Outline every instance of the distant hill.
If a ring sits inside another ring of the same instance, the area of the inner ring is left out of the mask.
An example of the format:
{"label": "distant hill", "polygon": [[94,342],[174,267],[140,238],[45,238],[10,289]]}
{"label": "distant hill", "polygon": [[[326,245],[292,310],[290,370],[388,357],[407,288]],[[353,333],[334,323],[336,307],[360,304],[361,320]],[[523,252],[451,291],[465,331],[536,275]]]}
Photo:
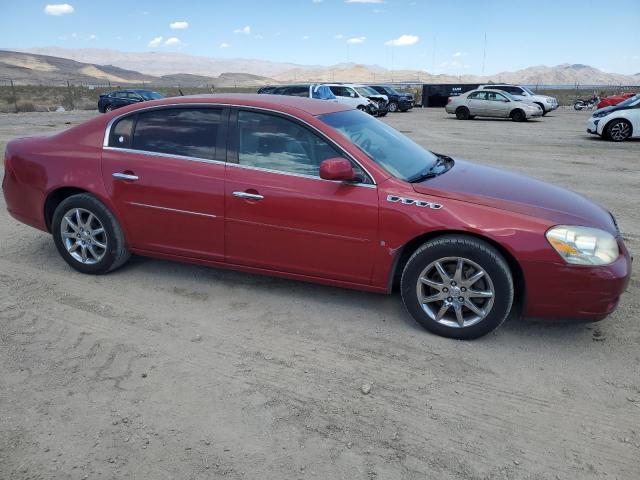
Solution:
{"label": "distant hill", "polygon": [[379,66],[350,63],[342,63],[330,66],[300,65],[249,59],[221,59],[194,56],[182,53],[142,52],[121,52],[105,49],[69,49],[56,47],[26,49],[18,52],[0,50],[0,77],[11,78],[14,82],[34,84],[66,80],[76,83],[95,84],[139,84],[143,82],[161,86],[191,86],[195,87],[216,86],[258,86],[271,83],[310,82],[393,82],[440,83],[479,83],[502,82],[537,85],[639,85],[640,74],[628,75],[605,72],[584,64],[563,64],[555,66],[534,66],[511,72],[507,71],[488,76],[435,74],[419,70],[400,70],[390,71]]}

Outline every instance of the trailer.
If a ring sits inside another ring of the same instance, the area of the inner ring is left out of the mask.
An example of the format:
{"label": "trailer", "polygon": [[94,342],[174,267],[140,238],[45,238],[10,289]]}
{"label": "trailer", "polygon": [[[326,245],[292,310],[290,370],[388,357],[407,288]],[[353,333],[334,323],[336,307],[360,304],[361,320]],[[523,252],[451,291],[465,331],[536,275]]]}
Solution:
{"label": "trailer", "polygon": [[446,106],[448,97],[457,96],[479,87],[480,84],[423,84],[422,91],[422,107],[442,107]]}

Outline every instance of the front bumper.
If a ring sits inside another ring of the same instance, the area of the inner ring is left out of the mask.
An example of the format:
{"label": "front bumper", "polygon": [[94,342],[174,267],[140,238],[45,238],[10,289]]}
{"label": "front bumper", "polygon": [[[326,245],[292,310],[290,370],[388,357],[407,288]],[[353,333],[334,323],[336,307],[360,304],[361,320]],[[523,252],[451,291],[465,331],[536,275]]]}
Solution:
{"label": "front bumper", "polygon": [[590,117],[587,123],[587,129],[586,129],[588,133],[593,134],[599,135],[598,129],[598,125],[600,121],[600,119],[595,119],[592,117]]}
{"label": "front bumper", "polygon": [[414,100],[412,99],[404,98],[400,98],[398,102],[399,109],[402,110],[408,110],[413,108],[414,104]]}
{"label": "front bumper", "polygon": [[604,266],[585,266],[562,263],[532,262],[522,262],[522,266],[526,285],[524,316],[535,318],[574,319],[586,321],[598,321],[603,319],[615,310],[622,294],[626,289],[631,276],[632,258],[623,243],[619,239],[620,256],[614,263]]}

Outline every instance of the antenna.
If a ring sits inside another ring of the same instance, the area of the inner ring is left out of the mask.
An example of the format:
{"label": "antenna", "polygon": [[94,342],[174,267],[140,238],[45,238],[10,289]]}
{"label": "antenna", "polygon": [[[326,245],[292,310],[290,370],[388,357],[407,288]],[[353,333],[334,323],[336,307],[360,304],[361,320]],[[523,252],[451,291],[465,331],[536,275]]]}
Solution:
{"label": "antenna", "polygon": [[437,38],[434,34],[433,40],[433,44],[432,61],[432,74],[434,74],[435,76],[436,64],[436,50],[437,42]]}

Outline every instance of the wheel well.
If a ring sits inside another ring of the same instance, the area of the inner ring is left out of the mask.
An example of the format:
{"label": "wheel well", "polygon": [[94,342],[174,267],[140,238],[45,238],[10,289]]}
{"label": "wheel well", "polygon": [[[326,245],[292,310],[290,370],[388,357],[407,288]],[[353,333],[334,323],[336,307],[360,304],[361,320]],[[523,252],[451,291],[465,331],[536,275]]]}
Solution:
{"label": "wheel well", "polygon": [[520,108],[514,108],[510,113],[510,117],[514,117],[512,116],[517,112],[521,112],[521,113],[526,115],[524,111]]}
{"label": "wheel well", "polygon": [[57,207],[62,201],[71,196],[76,194],[87,193],[86,190],[74,187],[64,187],[53,191],[49,194],[45,202],[44,211],[44,217],[48,231],[51,232],[51,224],[54,213]]}
{"label": "wheel well", "polygon": [[422,245],[426,242],[435,238],[447,235],[460,235],[475,238],[483,241],[489,244],[498,250],[506,260],[513,277],[514,285],[514,306],[520,314],[522,310],[526,294],[524,276],[522,269],[518,262],[512,254],[499,243],[484,236],[468,232],[451,230],[453,231],[439,231],[427,233],[412,239],[401,248],[396,257],[391,279],[390,289],[394,290],[399,286],[402,273],[406,264],[413,253]]}
{"label": "wheel well", "polygon": [[465,110],[469,111],[468,107],[467,107],[463,105],[461,106],[460,106],[456,108],[456,113],[459,110]]}

